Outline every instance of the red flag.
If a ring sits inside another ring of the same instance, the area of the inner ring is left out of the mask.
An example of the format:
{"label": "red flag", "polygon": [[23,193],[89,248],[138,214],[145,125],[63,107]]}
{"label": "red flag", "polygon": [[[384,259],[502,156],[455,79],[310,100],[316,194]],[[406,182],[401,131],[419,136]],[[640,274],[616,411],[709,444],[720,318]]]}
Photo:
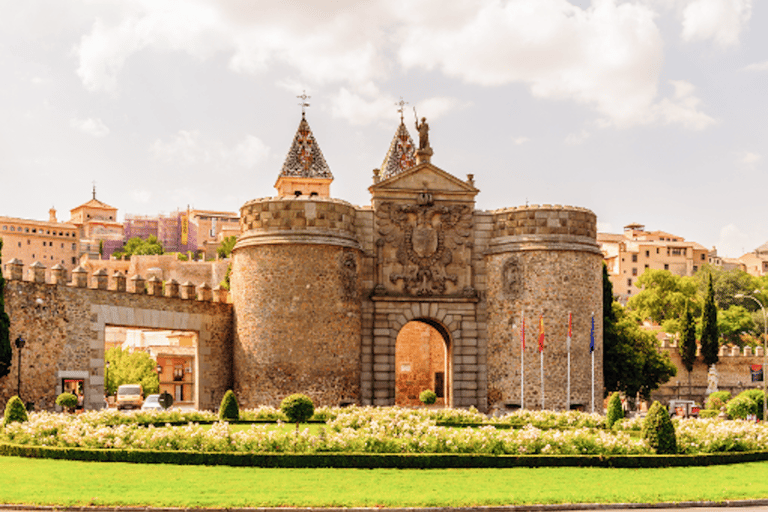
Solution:
{"label": "red flag", "polygon": [[539,329],[539,352],[543,352],[544,348],[545,333],[544,329],[544,325],[543,314],[540,316]]}
{"label": "red flag", "polygon": [[521,349],[525,351],[525,320],[523,315],[522,322],[520,331],[521,345]]}

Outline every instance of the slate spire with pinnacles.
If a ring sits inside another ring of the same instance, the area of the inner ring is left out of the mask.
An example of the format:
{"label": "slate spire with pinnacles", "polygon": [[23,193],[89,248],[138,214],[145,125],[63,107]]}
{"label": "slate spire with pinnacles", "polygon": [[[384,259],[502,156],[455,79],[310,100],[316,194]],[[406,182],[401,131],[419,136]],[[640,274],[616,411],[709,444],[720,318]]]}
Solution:
{"label": "slate spire with pinnacles", "polygon": [[280,176],[283,177],[326,178],[333,179],[330,169],[314,137],[303,112],[302,118],[292,144],[282,168]]}
{"label": "slate spire with pinnacles", "polygon": [[401,118],[401,122],[394,137],[393,138],[386,156],[382,165],[382,178],[386,179],[401,173],[406,170],[412,167],[416,164],[414,143],[404,123]]}

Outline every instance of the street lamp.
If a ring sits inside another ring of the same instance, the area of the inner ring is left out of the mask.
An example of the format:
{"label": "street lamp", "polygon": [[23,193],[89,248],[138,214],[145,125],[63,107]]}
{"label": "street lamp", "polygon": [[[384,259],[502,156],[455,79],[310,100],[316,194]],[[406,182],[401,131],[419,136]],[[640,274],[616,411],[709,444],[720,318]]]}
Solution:
{"label": "street lamp", "polygon": [[25,345],[26,341],[20,336],[18,336],[15,341],[15,345],[18,350],[18,365],[17,388],[17,395],[21,398],[20,388],[21,384],[21,350]]}
{"label": "street lamp", "polygon": [[[761,301],[752,295],[747,295],[739,293],[740,294],[735,294],[735,298],[749,298],[755,301],[761,307],[764,319],[764,347],[762,371],[763,371],[763,422],[768,421],[768,397],[766,396],[767,390],[767,378],[766,371],[768,364],[768,315],[766,315],[766,310]],[[759,293],[758,289],[753,293]]]}

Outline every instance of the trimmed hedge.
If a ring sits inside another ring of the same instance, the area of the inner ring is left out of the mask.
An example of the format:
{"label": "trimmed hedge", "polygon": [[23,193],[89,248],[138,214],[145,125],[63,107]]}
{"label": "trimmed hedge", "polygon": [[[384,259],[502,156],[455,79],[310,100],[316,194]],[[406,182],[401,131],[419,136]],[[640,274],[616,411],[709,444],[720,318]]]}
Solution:
{"label": "trimmed hedge", "polygon": [[267,454],[177,451],[173,452],[145,450],[89,449],[31,446],[0,443],[0,456],[7,456],[100,462],[119,462],[188,465],[216,465],[279,468],[357,468],[364,469],[387,468],[410,469],[540,467],[596,467],[643,468],[723,465],[748,462],[768,461],[768,452],[745,452],[697,455],[651,455],[633,456],[565,455],[561,456],[545,455],[500,455],[448,454],[370,454],[350,453],[288,454],[281,453]]}

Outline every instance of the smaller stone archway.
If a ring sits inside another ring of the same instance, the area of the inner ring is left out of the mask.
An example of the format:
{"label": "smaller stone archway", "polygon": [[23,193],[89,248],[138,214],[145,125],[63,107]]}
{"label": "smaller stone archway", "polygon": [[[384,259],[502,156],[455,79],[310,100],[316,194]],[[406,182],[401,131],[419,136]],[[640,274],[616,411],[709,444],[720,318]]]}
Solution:
{"label": "smaller stone archway", "polygon": [[395,405],[409,407],[420,406],[419,393],[427,388],[433,390],[438,396],[436,405],[449,406],[453,405],[452,375],[453,345],[449,332],[442,324],[431,318],[416,318],[409,321],[399,329],[395,342]]}

